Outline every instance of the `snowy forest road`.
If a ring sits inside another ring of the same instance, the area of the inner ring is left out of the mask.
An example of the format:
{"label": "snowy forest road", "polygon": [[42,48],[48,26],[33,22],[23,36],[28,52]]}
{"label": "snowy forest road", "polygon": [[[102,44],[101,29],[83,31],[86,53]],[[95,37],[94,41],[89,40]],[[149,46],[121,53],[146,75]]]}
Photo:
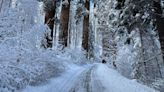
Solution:
{"label": "snowy forest road", "polygon": [[25,90],[24,88],[23,92],[158,92],[148,87],[138,83],[134,80],[130,80],[122,76],[116,71],[107,67],[107,65],[103,64],[92,64],[94,65],[76,66],[71,66],[72,68],[60,76],[51,80],[50,81],[49,83],[36,87],[28,86]]}
{"label": "snowy forest road", "polygon": [[98,78],[95,70],[97,69],[97,64],[93,64],[95,65],[90,65],[82,67],[76,67],[70,71],[67,71],[66,73],[59,77],[54,79],[50,82],[51,83],[47,85],[42,87],[28,87],[22,92],[104,92],[103,89],[104,89],[101,82]]}

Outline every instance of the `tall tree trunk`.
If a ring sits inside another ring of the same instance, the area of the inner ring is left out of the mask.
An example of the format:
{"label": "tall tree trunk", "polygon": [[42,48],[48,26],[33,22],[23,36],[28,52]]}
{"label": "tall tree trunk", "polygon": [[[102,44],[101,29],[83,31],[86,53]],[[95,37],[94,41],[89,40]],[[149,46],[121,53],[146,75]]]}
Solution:
{"label": "tall tree trunk", "polygon": [[[88,47],[89,49],[88,44],[89,30],[89,16],[85,16],[84,18],[83,27],[83,40],[82,44],[84,49],[88,52]],[[89,9],[89,3],[90,2],[86,1],[85,6],[88,11]]]}
{"label": "tall tree trunk", "polygon": [[[67,46],[68,34],[68,30],[69,20],[69,16],[70,4],[68,5],[64,5],[62,8],[61,15],[61,19],[60,17],[61,21],[61,24],[60,29],[62,30],[60,30],[62,34],[61,35],[62,45],[66,47]],[[70,3],[70,0],[67,1]]]}
{"label": "tall tree trunk", "polygon": [[69,20],[69,24],[68,35],[69,36],[68,39],[68,43],[70,48],[73,49],[75,48],[76,34],[75,36],[76,28],[76,20],[75,19],[77,7],[76,4],[77,6],[77,0],[71,0],[70,5],[70,13],[69,18],[70,16]]}
{"label": "tall tree trunk", "polygon": [[55,11],[53,10],[49,11],[46,11],[45,16],[45,24],[47,24],[51,30],[51,36],[53,36],[53,32],[54,24],[54,19],[53,18],[55,14]]}
{"label": "tall tree trunk", "polygon": [[55,21],[54,25],[55,27],[53,31],[54,31],[53,34],[53,49],[57,49],[58,48],[60,44],[59,45],[60,38],[59,38],[61,34],[60,28],[60,24],[61,20],[60,21],[61,16],[62,4],[62,0],[58,0],[58,2],[56,2],[56,6],[54,19]]}
{"label": "tall tree trunk", "polygon": [[164,18],[162,16],[162,11],[160,3],[160,0],[156,1],[154,1],[155,12],[156,22],[157,28],[159,35],[161,46],[162,51],[163,55],[163,59],[164,57]]}
{"label": "tall tree trunk", "polygon": [[161,68],[163,68],[164,63],[164,17],[162,17],[162,15],[164,12],[162,10],[161,3],[160,5],[161,0],[156,0],[158,1],[154,1],[155,17],[156,21],[155,22],[159,36],[159,38],[161,46],[161,50],[163,58],[163,61],[162,59],[163,62],[159,62],[162,61],[158,59],[158,62],[157,62],[159,69],[160,74],[162,78],[164,78],[164,74],[161,72]]}
{"label": "tall tree trunk", "polygon": [[76,17],[77,18],[76,23],[76,33],[75,31],[76,39],[76,43],[75,41],[76,45],[76,49],[82,50],[80,49],[82,49],[82,45],[83,31],[83,27],[84,13],[83,15],[84,9],[84,1],[82,0],[78,0],[77,4]]}
{"label": "tall tree trunk", "polygon": [[[46,11],[45,16],[45,24],[47,24],[51,31],[51,38],[53,37],[54,21],[53,18],[55,14],[54,10],[50,11]],[[46,40],[47,38],[47,47],[52,47],[52,39],[49,38],[47,36]]]}
{"label": "tall tree trunk", "polygon": [[94,24],[94,0],[90,0],[90,8],[89,21],[89,48],[88,55],[90,59],[95,57],[94,52],[94,48],[95,38],[94,33],[95,35]]}

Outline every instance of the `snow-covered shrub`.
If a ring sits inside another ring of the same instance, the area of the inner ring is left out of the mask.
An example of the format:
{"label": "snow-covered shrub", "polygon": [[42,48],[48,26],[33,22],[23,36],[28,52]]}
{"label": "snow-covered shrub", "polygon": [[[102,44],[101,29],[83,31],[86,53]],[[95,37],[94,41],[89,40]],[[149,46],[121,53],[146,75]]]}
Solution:
{"label": "snow-covered shrub", "polygon": [[155,87],[153,88],[160,90],[158,91],[163,92],[164,90],[164,80],[160,79],[157,79],[156,81],[152,83],[153,84],[149,86]]}
{"label": "snow-covered shrub", "polygon": [[[42,27],[43,28],[39,29],[40,26],[38,26],[27,32],[22,33],[22,36],[18,36],[10,38],[5,38],[0,45],[0,59],[1,63],[0,67],[0,75],[1,73],[0,79],[2,79],[0,83],[0,91],[5,92],[16,92],[13,90],[18,90],[23,88],[27,85],[36,85],[52,77],[54,77],[60,74],[65,68],[64,69],[65,65],[59,62],[63,61],[61,60],[56,59],[54,51],[49,51],[51,50],[46,51],[42,48],[40,46],[42,43],[42,38],[43,40],[45,36],[44,34],[46,33],[43,27],[43,24]],[[40,31],[42,32],[39,33],[39,30]],[[37,34],[36,32],[38,32],[38,35]],[[43,33],[42,30],[40,30],[43,29]]]}
{"label": "snow-covered shrub", "polygon": [[23,88],[28,84],[29,80],[28,74],[24,71],[18,67],[12,64],[4,62],[2,63],[1,61],[0,68],[0,92],[16,92],[14,91],[19,90]]}
{"label": "snow-covered shrub", "polygon": [[29,31],[29,33],[25,33],[24,32],[23,37],[34,37],[32,38],[24,39],[20,42],[22,43],[20,46],[19,41],[19,40],[23,38],[18,37],[20,36],[14,38],[14,37],[9,39],[9,38],[4,40],[0,45],[0,82],[0,92],[16,92],[13,90],[18,90],[23,88],[27,85],[36,85],[52,77],[54,77],[58,75],[63,71],[64,71],[65,67],[61,62],[60,60],[56,59],[54,51],[43,51],[45,50],[40,47],[35,46],[38,44],[41,44],[41,40],[39,41],[40,43],[36,43],[35,38],[35,36],[30,36],[36,33],[33,31]]}
{"label": "snow-covered shrub", "polygon": [[22,70],[23,70],[27,73],[30,78],[29,85],[37,85],[47,80],[52,77],[58,76],[64,69],[64,65],[61,64],[61,63],[53,61],[53,62],[49,60],[44,61],[40,59],[36,59],[38,60],[28,61],[22,62],[19,64]]}
{"label": "snow-covered shrub", "polygon": [[131,74],[133,70],[133,64],[134,64],[136,60],[135,59],[136,55],[135,54],[137,53],[133,52],[133,48],[134,47],[130,46],[127,45],[123,47],[118,50],[117,58],[116,63],[117,69],[120,73],[129,78],[132,78]]}
{"label": "snow-covered shrub", "polygon": [[28,31],[30,32],[26,32],[24,36],[22,33],[22,39],[19,39],[23,41],[22,42],[23,47],[30,48],[31,49],[32,48],[36,49],[37,48],[41,48],[42,47],[47,48],[47,37],[50,38],[51,37],[50,34],[50,30],[47,25],[39,24],[41,25],[35,25],[31,28],[32,29]]}
{"label": "snow-covered shrub", "polygon": [[[43,59],[49,56],[47,54],[46,57],[43,57],[43,55],[36,57],[36,59],[32,59],[28,57],[25,59],[19,62],[11,62],[7,61],[1,62],[0,67],[0,92],[16,92],[14,91],[19,90],[27,86],[28,85],[37,85],[53,77],[57,76],[62,72],[65,70],[65,65],[59,62],[56,62],[59,60],[55,60],[55,58],[48,57],[51,58],[46,60]],[[40,54],[42,54],[41,52]]]}
{"label": "snow-covered shrub", "polygon": [[60,52],[60,57],[62,57],[62,59],[66,60],[71,63],[82,64],[87,63],[85,62],[89,62],[88,61],[86,57],[87,56],[85,51],[77,49],[72,49],[66,48],[63,50],[58,52]]}

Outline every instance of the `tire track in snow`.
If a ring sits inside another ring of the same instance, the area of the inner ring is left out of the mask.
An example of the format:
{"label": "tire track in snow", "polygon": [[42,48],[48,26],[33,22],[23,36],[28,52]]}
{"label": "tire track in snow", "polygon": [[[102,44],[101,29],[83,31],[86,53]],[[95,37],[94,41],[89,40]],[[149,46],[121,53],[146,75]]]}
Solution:
{"label": "tire track in snow", "polygon": [[82,72],[81,75],[74,85],[69,92],[92,92],[91,89],[91,83],[90,85],[91,81],[91,74],[92,68],[93,66],[89,68]]}
{"label": "tire track in snow", "polygon": [[46,91],[49,92],[68,92],[69,88],[70,90],[73,85],[75,81],[76,83],[76,81],[83,71],[85,71],[85,69],[81,68],[80,69],[74,70],[74,71],[69,73],[69,75],[64,75],[62,79],[56,79],[56,81],[54,81],[54,83],[53,87],[52,87],[48,90]]}
{"label": "tire track in snow", "polygon": [[91,81],[91,72],[93,71],[93,67],[91,67],[86,73],[85,77],[84,75],[84,80],[83,81],[85,85],[84,84],[84,88],[86,88],[86,92],[92,92]]}
{"label": "tire track in snow", "polygon": [[95,65],[90,68],[86,70],[82,73],[81,74],[80,78],[79,79],[73,87],[69,92],[104,92],[104,89],[106,88],[103,87],[101,82],[97,76],[96,71],[97,65]]}
{"label": "tire track in snow", "polygon": [[92,87],[93,92],[104,92],[105,91],[105,87],[103,86],[101,81],[97,75],[96,73],[97,65],[96,65],[93,70],[92,74],[91,75],[92,79],[91,83],[93,84]]}

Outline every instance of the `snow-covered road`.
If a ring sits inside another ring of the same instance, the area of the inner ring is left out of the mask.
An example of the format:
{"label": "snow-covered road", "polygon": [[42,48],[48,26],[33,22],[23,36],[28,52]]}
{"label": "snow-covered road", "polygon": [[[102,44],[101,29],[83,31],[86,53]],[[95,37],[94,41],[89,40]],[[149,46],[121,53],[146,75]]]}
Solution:
{"label": "snow-covered road", "polygon": [[89,65],[80,67],[78,66],[74,66],[69,70],[63,74],[59,77],[53,79],[48,83],[44,85],[35,87],[28,86],[27,88],[22,91],[25,92],[159,92],[152,89],[140,84],[133,80],[130,80],[122,76],[114,70],[109,68],[104,64],[92,64],[94,65]]}

